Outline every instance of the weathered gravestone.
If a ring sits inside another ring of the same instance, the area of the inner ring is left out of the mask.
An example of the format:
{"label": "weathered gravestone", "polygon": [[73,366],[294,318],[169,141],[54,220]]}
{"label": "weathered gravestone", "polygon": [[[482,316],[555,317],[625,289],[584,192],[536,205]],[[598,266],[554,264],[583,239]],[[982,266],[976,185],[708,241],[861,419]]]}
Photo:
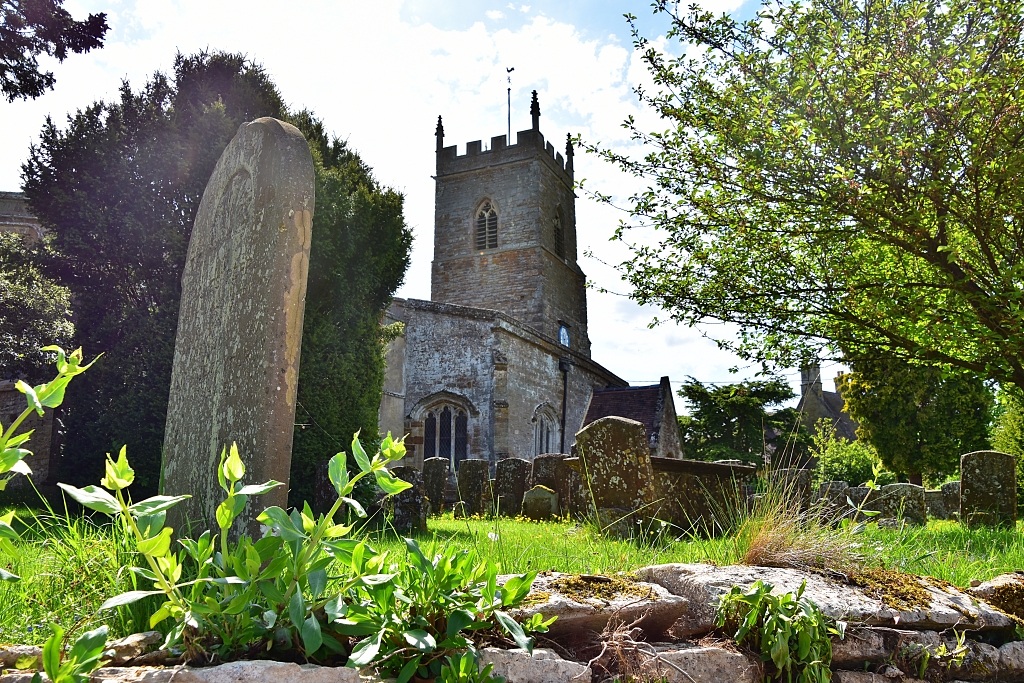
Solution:
{"label": "weathered gravestone", "polygon": [[257,514],[269,505],[286,506],[314,200],[314,168],[308,144],[295,126],[270,118],[263,118],[242,125],[219,159],[204,192],[190,240],[184,272],[164,439],[164,492],[171,495],[190,494],[194,497],[174,510],[204,528],[215,527],[215,511],[223,496],[215,474],[222,448],[236,441],[246,466],[245,483],[260,483],[272,479],[286,484],[249,501],[234,528],[258,536]]}
{"label": "weathered gravestone", "polygon": [[811,470],[800,468],[779,468],[781,469],[770,470],[768,474],[771,485],[788,501],[798,506],[801,511],[807,510],[811,503],[812,485]]}
{"label": "weathered gravestone", "polygon": [[548,520],[558,514],[558,494],[550,488],[542,485],[536,485],[524,494],[522,515],[536,521]]}
{"label": "weathered gravestone", "polygon": [[890,519],[902,519],[909,524],[922,525],[927,522],[927,510],[925,500],[925,490],[922,486],[906,483],[896,483],[882,486],[879,490],[875,507],[880,513],[877,520]]}
{"label": "weathered gravestone", "polygon": [[554,513],[563,515],[568,513],[568,508],[574,487],[579,487],[580,475],[566,464],[569,454],[557,454],[542,454],[534,457],[531,481],[534,486],[539,485],[545,486],[558,494],[558,509]]}
{"label": "weathered gravestone", "polygon": [[497,512],[502,515],[517,516],[521,513],[523,497],[530,486],[532,463],[528,460],[516,458],[506,458],[498,461],[496,465],[496,473],[494,491],[497,502]]}
{"label": "weathered gravestone", "polygon": [[410,483],[412,486],[396,495],[385,499],[385,503],[392,513],[392,523],[396,531],[406,533],[413,531],[427,532],[427,503],[423,475],[417,468],[408,466],[399,466],[390,469],[391,474],[401,480]]}
{"label": "weathered gravestone", "polygon": [[582,475],[585,487],[592,497],[586,504],[593,514],[604,507],[629,511],[646,510],[651,514],[650,507],[655,500],[654,478],[645,426],[640,422],[624,418],[612,416],[596,420],[577,433],[575,449],[579,457],[572,467]]}
{"label": "weathered gravestone", "polygon": [[425,459],[423,463],[423,477],[426,495],[429,500],[431,514],[438,514],[444,509],[445,491],[445,486],[449,476],[450,462],[448,458],[434,457]]}
{"label": "weathered gravestone", "polygon": [[487,502],[490,498],[489,493],[485,497],[485,488],[489,488],[489,461],[481,459],[465,459],[459,462],[457,476],[458,493],[462,502],[461,513],[468,516],[485,514],[490,511],[487,508]]}
{"label": "weathered gravestone", "polygon": [[943,497],[943,501],[947,516],[951,519],[959,515],[960,503],[960,481],[952,481],[944,484],[940,487]]}
{"label": "weathered gravestone", "polygon": [[1015,459],[1012,455],[995,451],[979,451],[961,455],[960,515],[962,521],[970,526],[1014,526],[1016,522],[1016,492]]}
{"label": "weathered gravestone", "polygon": [[928,517],[935,519],[948,519],[949,515],[945,506],[945,502],[942,490],[937,489],[935,490],[925,490],[925,501]]}

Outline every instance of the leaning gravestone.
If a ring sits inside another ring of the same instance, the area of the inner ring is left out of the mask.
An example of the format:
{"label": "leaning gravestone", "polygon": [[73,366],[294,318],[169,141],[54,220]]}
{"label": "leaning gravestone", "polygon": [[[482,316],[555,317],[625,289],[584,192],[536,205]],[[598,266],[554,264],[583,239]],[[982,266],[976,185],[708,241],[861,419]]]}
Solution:
{"label": "leaning gravestone", "polygon": [[495,490],[495,496],[497,500],[497,512],[502,515],[515,517],[521,513],[524,494],[530,487],[530,480],[532,468],[532,463],[528,460],[516,458],[506,458],[498,461],[496,465]]}
{"label": "leaning gravestone", "polygon": [[642,510],[648,513],[655,497],[653,472],[645,426],[637,421],[613,416],[597,419],[576,434],[575,450],[580,456],[575,468],[582,476],[591,496],[587,507],[594,513],[603,508],[621,509],[630,512]]}
{"label": "leaning gravestone", "polygon": [[961,455],[960,515],[961,521],[971,526],[1015,526],[1017,509],[1015,459],[1012,455],[995,451],[980,451]]}
{"label": "leaning gravestone", "polygon": [[445,496],[445,486],[449,476],[450,462],[448,458],[434,457],[423,460],[423,477],[426,495],[429,501],[431,514],[440,514],[444,508]]}
{"label": "leaning gravestone", "polygon": [[222,448],[236,441],[247,471],[243,483],[261,483],[273,478],[286,484],[249,502],[235,529],[258,536],[257,512],[270,505],[286,507],[314,200],[314,168],[308,144],[295,126],[268,117],[243,124],[222,154],[207,184],[192,232],[184,272],[164,439],[164,494],[192,494],[192,498],[174,511],[205,528],[216,528],[215,511],[223,496],[215,474]]}

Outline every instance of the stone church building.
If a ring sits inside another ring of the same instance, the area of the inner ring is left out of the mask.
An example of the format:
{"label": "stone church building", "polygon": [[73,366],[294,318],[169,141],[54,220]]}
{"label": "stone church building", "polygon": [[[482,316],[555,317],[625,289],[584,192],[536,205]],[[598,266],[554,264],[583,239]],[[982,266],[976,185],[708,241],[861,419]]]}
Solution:
{"label": "stone church building", "polygon": [[487,459],[493,462],[506,457],[530,458],[543,453],[569,452],[596,390],[628,387],[628,383],[591,359],[584,274],[578,264],[572,145],[567,143],[564,158],[539,131],[539,107],[534,93],[531,129],[518,132],[514,146],[503,135],[491,138],[490,149],[483,149],[480,141],[468,142],[465,155],[458,155],[456,146],[445,146],[440,116],[436,132],[435,218],[430,300],[396,299],[386,315],[386,322],[402,321],[405,333],[388,348],[385,390],[380,411],[380,429],[408,435],[406,464],[420,467],[426,457]]}

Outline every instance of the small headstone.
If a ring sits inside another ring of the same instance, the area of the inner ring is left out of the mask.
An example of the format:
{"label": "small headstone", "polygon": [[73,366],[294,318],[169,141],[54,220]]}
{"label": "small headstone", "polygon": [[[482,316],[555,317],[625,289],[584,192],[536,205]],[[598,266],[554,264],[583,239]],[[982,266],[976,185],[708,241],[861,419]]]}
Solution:
{"label": "small headstone", "polygon": [[1006,526],[1013,527],[1016,523],[1017,498],[1016,493],[1016,462],[1013,455],[995,451],[978,451],[961,455],[960,517],[962,521],[970,526]]}
{"label": "small headstone", "polygon": [[547,486],[537,485],[524,494],[522,515],[528,518],[537,521],[549,520],[558,513],[558,494]]}
{"label": "small headstone", "polygon": [[448,458],[435,457],[424,459],[423,464],[423,477],[425,494],[429,500],[431,514],[440,514],[444,508],[445,490],[445,485],[449,476],[450,462]]}
{"label": "small headstone", "polygon": [[581,473],[593,500],[587,502],[596,509],[611,508],[632,511],[649,509],[654,500],[653,472],[645,427],[638,421],[612,416],[596,420],[577,433],[575,448],[580,457],[577,471]]}
{"label": "small headstone", "polygon": [[803,511],[810,507],[812,490],[812,470],[800,468],[781,468],[768,473],[775,486],[778,487],[780,493],[795,504],[799,503],[799,509]]}
{"label": "small headstone", "polygon": [[489,461],[481,459],[464,459],[459,463],[457,477],[458,492],[463,505],[463,514],[468,516],[485,514],[489,511],[484,498],[485,488],[489,488]]}
{"label": "small headstone", "polygon": [[948,519],[949,515],[945,506],[945,502],[943,492],[939,489],[934,490],[925,490],[925,500],[928,517],[930,518],[942,520]]}
{"label": "small headstone", "polygon": [[958,517],[960,508],[960,481],[952,481],[944,484],[940,487],[943,497],[944,506],[948,516],[951,519]]}
{"label": "small headstone", "polygon": [[190,494],[194,497],[173,511],[205,527],[216,528],[215,511],[224,496],[215,474],[222,448],[236,442],[247,469],[244,483],[259,483],[272,479],[285,483],[267,494],[251,498],[235,529],[258,537],[257,513],[269,505],[286,508],[314,201],[314,168],[309,146],[298,128],[270,117],[243,124],[222,154],[208,182],[196,216],[184,269],[164,439],[164,492],[171,495]]}
{"label": "small headstone", "polygon": [[534,458],[531,480],[534,485],[544,485],[558,494],[559,510],[555,510],[555,514],[566,514],[572,497],[571,493],[574,481],[579,480],[579,475],[564,462],[570,455],[558,453],[559,454],[541,454]]}
{"label": "small headstone", "polygon": [[502,515],[515,517],[521,514],[523,496],[530,487],[530,480],[533,464],[528,460],[516,458],[507,458],[497,461],[494,489],[497,500],[497,512]]}
{"label": "small headstone", "polygon": [[924,525],[927,520],[925,497],[925,491],[923,487],[907,483],[895,483],[880,487],[877,508],[880,512],[879,519],[897,519],[901,518],[909,524]]}
{"label": "small headstone", "polygon": [[415,531],[427,532],[427,502],[422,473],[416,467],[402,466],[391,468],[391,474],[401,480],[410,483],[412,487],[386,499],[386,503],[392,512],[392,523],[396,531],[403,533]]}

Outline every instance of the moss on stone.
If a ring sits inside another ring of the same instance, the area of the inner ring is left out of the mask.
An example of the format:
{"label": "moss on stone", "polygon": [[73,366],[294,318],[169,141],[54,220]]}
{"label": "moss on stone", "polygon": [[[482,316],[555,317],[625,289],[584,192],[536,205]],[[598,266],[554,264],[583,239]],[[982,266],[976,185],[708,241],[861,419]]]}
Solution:
{"label": "moss on stone", "polygon": [[1008,616],[1019,626],[1024,626],[1024,582],[1007,582],[994,588],[990,596],[986,597],[985,601]]}
{"label": "moss on stone", "polygon": [[583,574],[560,577],[551,582],[550,587],[559,593],[576,602],[582,602],[588,599],[597,599],[609,601],[621,596],[656,599],[656,595],[649,588],[642,585],[634,575],[624,574],[614,576],[592,575]]}
{"label": "moss on stone", "polygon": [[872,568],[848,575],[851,584],[861,588],[870,596],[880,600],[888,607],[901,611],[909,611],[917,609],[926,609],[931,606],[933,597],[921,582],[922,578],[911,574],[879,568]]}

